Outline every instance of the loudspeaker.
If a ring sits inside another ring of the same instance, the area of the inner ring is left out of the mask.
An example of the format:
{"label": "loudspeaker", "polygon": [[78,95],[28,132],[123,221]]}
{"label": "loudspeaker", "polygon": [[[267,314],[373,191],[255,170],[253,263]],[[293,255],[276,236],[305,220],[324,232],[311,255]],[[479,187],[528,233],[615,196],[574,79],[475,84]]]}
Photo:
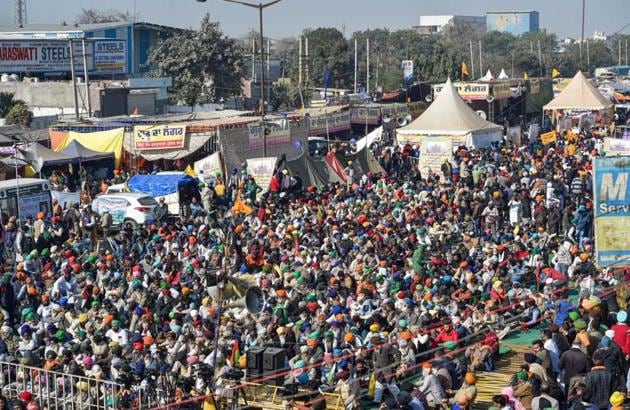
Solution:
{"label": "loudspeaker", "polygon": [[265,347],[253,347],[248,350],[246,356],[247,369],[247,373],[248,377],[253,376],[261,376],[263,369],[263,356],[266,349]]}
{"label": "loudspeaker", "polygon": [[263,354],[263,369],[265,372],[270,371],[275,372],[284,369],[287,355],[286,349],[278,348],[266,348]]}

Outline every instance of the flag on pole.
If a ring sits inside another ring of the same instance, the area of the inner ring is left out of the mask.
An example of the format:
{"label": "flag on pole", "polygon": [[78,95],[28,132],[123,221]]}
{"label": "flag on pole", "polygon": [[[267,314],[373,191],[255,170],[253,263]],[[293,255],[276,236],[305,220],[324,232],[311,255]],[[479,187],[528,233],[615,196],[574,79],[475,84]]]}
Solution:
{"label": "flag on pole", "polygon": [[525,72],[523,78],[525,79],[523,80],[528,80],[528,76],[527,72]]}
{"label": "flag on pole", "polygon": [[555,78],[559,76],[560,74],[560,72],[555,68],[553,68],[551,76],[553,77],[551,78]]}
{"label": "flag on pole", "polygon": [[464,61],[462,61],[461,66],[461,74],[462,80],[463,80],[465,76],[469,76],[470,75],[468,69],[467,65],[466,64]]}
{"label": "flag on pole", "polygon": [[239,365],[240,354],[239,343],[237,339],[235,339],[233,343],[233,346],[232,351],[230,357],[230,361],[235,367]]}
{"label": "flag on pole", "polygon": [[244,203],[241,197],[240,191],[237,195],[236,199],[232,208],[232,213],[235,214],[241,213],[247,215],[251,215],[249,214],[253,213],[253,209]]}
{"label": "flag on pole", "polygon": [[327,101],[327,90],[330,79],[330,73],[328,64],[325,65],[324,80],[324,100]]}

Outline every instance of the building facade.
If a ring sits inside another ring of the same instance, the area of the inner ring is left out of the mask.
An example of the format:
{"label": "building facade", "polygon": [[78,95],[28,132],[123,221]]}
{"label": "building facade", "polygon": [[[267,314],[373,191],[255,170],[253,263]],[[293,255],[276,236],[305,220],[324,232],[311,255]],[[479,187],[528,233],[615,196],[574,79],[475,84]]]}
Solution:
{"label": "building facade", "polygon": [[86,59],[90,76],[103,78],[140,76],[149,71],[148,58],[150,50],[162,40],[181,30],[176,28],[147,23],[113,22],[113,23],[70,25],[27,25],[21,28],[11,27],[0,27],[0,73],[16,73],[27,74],[31,76],[50,77],[67,74],[70,70],[70,40],[72,40],[76,68],[82,75],[83,65],[83,45],[81,40],[86,39]]}
{"label": "building facade", "polygon": [[539,11],[507,11],[505,12],[488,12],[486,15],[486,27],[487,31],[494,31],[507,32],[516,36],[519,36],[531,32],[540,32]]}
{"label": "building facade", "polygon": [[450,24],[466,24],[472,26],[473,29],[480,29],[485,31],[485,26],[486,24],[485,17],[481,16],[442,15],[434,15],[430,16],[420,16],[419,25],[413,28],[420,34],[433,34],[441,32],[444,28],[446,26]]}

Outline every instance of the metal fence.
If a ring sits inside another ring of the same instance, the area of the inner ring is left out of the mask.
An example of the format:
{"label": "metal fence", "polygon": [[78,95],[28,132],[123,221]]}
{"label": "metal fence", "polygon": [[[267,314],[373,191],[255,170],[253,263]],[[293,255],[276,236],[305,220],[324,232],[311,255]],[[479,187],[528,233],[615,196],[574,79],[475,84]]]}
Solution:
{"label": "metal fence", "polygon": [[142,410],[151,408],[158,404],[158,392],[152,392],[143,386],[133,386],[130,390],[118,383],[106,380],[67,374],[19,364],[0,361],[0,383],[2,396],[11,400],[17,399],[21,392],[29,391],[42,410],[66,410],[70,409],[85,410],[132,409]]}

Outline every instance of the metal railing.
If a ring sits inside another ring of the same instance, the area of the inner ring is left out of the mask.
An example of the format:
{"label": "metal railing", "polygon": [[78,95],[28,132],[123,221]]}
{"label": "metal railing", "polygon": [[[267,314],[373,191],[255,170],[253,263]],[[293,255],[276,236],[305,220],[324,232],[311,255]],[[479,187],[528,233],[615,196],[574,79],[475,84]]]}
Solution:
{"label": "metal railing", "polygon": [[134,386],[130,389],[116,382],[46,370],[21,364],[4,362],[0,361],[0,389],[2,396],[10,400],[16,400],[21,392],[27,391],[31,393],[34,401],[38,403],[41,409],[50,410],[66,410],[70,409],[93,410],[128,409],[140,410],[148,409],[158,404],[158,392],[152,393],[142,386]]}

